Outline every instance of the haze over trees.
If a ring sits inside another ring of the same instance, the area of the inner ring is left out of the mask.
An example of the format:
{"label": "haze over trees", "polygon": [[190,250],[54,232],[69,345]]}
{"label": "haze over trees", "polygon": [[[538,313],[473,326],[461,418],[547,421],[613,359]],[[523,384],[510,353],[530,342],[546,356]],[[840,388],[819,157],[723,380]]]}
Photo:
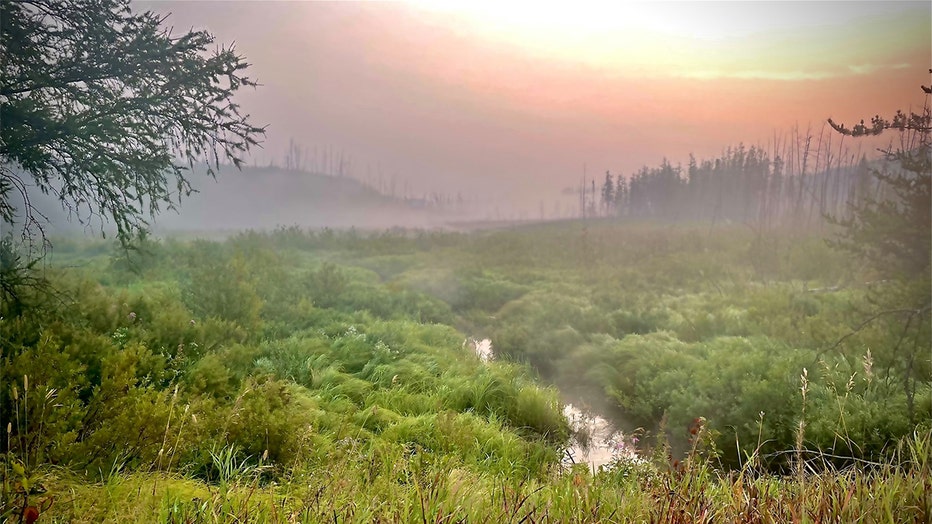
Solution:
{"label": "haze over trees", "polygon": [[869,127],[862,121],[851,128],[828,119],[832,128],[841,134],[854,137],[878,135],[886,131],[899,132],[897,148],[884,150],[881,165],[869,171],[883,192],[864,194],[850,202],[850,212],[842,218],[829,217],[843,229],[835,244],[863,260],[891,288],[878,291],[875,296],[875,309],[862,325],[882,319],[894,330],[902,330],[894,349],[894,366],[900,370],[910,421],[915,421],[915,399],[918,384],[932,376],[932,366],[928,360],[932,314],[932,266],[929,261],[932,256],[932,106],[929,101],[932,87],[922,86],[927,100],[921,112],[897,113],[890,120],[875,115]]}
{"label": "haze over trees", "polygon": [[43,219],[30,202],[30,186],[55,197],[76,220],[113,225],[121,242],[127,242],[146,227],[146,217],[176,206],[192,190],[188,175],[195,166],[204,166],[211,177],[225,161],[239,167],[242,155],[264,134],[232,99],[240,88],[257,86],[245,73],[248,63],[229,46],[210,50],[215,40],[206,30],[175,34],[152,12],[132,13],[128,0],[4,1],[0,6],[0,37],[5,51],[0,66],[3,82],[0,91],[0,219],[6,229],[21,225],[23,240],[43,239]]}

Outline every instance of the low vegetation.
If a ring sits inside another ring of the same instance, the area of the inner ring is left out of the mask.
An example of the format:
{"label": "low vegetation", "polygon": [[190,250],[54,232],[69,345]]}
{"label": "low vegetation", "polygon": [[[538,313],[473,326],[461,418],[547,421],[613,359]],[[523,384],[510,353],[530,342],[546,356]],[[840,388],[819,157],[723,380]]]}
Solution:
{"label": "low vegetation", "polygon": [[[813,236],[773,230],[766,238],[739,226],[697,227],[571,222],[472,233],[404,232],[370,234],[285,228],[269,233],[246,232],[221,242],[144,239],[131,249],[59,238],[50,263],[39,273],[48,285],[26,285],[3,291],[2,519],[17,521],[32,507],[45,522],[220,522],[380,522],[713,522],[927,521],[932,515],[930,348],[928,322],[893,309],[876,309],[903,294],[914,293],[928,281],[876,281],[872,270]],[[626,433],[640,435],[639,460],[624,458],[596,472],[565,458],[572,437],[561,404],[571,400],[611,416]],[[467,339],[491,337],[497,355],[491,363],[477,358]],[[6,268],[18,263],[10,244],[3,245]]]}

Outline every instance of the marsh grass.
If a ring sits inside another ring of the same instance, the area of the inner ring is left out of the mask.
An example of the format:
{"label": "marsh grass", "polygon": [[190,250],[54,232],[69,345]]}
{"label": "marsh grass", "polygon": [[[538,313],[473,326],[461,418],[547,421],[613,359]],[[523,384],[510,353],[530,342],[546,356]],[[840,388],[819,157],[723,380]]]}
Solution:
{"label": "marsh grass", "polygon": [[46,522],[166,522],[247,522],[270,523],[313,522],[485,522],[489,523],[630,522],[728,522],[753,523],[814,522],[927,522],[932,514],[932,483],[928,455],[930,435],[916,435],[900,443],[894,462],[877,467],[851,467],[805,473],[804,485],[798,475],[778,476],[755,469],[750,461],[739,471],[722,472],[696,454],[686,458],[681,468],[647,468],[624,479],[608,471],[592,474],[585,468],[554,470],[540,478],[518,479],[473,472],[456,459],[438,460],[425,453],[383,456],[379,471],[372,475],[365,460],[334,461],[327,469],[293,472],[278,484],[262,484],[248,467],[244,470],[223,456],[217,458],[232,468],[225,482],[209,483],[162,472],[121,474],[116,481],[89,484],[59,469],[46,470],[40,480],[55,501],[43,516]]}
{"label": "marsh grass", "polygon": [[[0,520],[17,522],[29,506],[41,511],[40,522],[927,522],[929,518],[932,401],[922,403],[929,382],[911,383],[918,401],[910,412],[899,371],[904,363],[915,366],[914,378],[928,375],[928,360],[903,361],[896,349],[902,327],[877,322],[847,335],[877,293],[860,285],[858,270],[818,239],[789,234],[773,239],[788,250],[761,267],[748,263],[760,245],[742,228],[698,229],[595,221],[587,226],[585,265],[580,262],[577,222],[470,234],[414,233],[374,235],[293,230],[242,234],[224,243],[166,241],[153,248],[160,258],[136,275],[96,248],[68,256],[91,258],[81,269],[57,269],[48,273],[67,300],[34,299],[33,307],[3,321],[3,382],[0,397],[4,426]],[[555,386],[579,393],[619,417],[625,429],[644,428],[639,460],[620,460],[597,472],[560,463],[571,436]],[[481,363],[462,340],[489,336],[495,343],[496,359]],[[227,307],[226,300],[244,300],[248,308]]]}

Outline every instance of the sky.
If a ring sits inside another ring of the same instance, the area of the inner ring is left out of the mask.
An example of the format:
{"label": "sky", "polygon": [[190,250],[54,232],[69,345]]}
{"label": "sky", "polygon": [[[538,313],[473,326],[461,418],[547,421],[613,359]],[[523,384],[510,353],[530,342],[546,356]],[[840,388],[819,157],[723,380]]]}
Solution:
{"label": "sky", "polygon": [[262,86],[239,97],[244,109],[269,129],[263,147],[251,157],[256,164],[282,163],[290,140],[304,147],[320,162],[325,149],[343,155],[352,176],[388,187],[393,179],[396,192],[416,196],[432,191],[511,203],[526,211],[550,204],[563,188],[576,185],[583,173],[603,178],[605,170],[628,175],[643,166],[656,166],[664,159],[685,164],[690,153],[706,159],[737,143],[770,147],[796,128],[818,135],[828,117],[847,123],[922,105],[920,84],[929,85],[932,62],[932,3],[862,2],[454,2],[360,3],[252,1],[176,2],[134,2],[134,8],[172,14],[165,23],[175,30],[208,29],[222,44],[232,44],[252,64],[250,71]]}

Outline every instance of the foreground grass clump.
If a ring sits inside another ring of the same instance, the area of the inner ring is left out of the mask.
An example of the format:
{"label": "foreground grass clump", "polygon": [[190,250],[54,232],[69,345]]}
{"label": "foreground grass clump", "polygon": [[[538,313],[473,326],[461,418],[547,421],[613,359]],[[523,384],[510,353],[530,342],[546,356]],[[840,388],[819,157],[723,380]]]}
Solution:
{"label": "foreground grass clump", "polygon": [[435,460],[424,452],[375,459],[367,452],[334,461],[322,469],[296,469],[273,483],[263,480],[262,469],[230,461],[230,456],[215,456],[224,473],[211,483],[165,472],[110,473],[91,483],[58,469],[47,469],[35,479],[46,491],[32,500],[46,508],[41,517],[47,522],[252,522],[267,523],[316,522],[717,522],[771,523],[792,522],[927,522],[932,515],[932,473],[929,460],[929,434],[908,438],[895,454],[896,462],[870,467],[850,467],[840,470],[810,460],[796,475],[776,476],[758,471],[750,463],[738,471],[723,472],[713,469],[701,455],[695,452],[674,467],[648,463],[619,463],[594,475],[587,468],[557,469],[538,479],[516,479],[472,471],[456,460]]}

